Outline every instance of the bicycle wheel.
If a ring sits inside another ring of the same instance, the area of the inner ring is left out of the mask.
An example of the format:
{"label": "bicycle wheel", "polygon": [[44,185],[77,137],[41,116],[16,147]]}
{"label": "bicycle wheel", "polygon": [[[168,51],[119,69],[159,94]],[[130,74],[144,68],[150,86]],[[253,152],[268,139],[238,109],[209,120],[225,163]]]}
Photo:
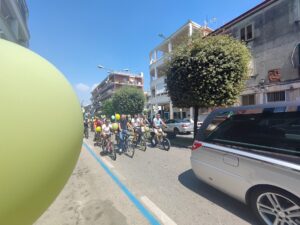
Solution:
{"label": "bicycle wheel", "polygon": [[142,136],[140,142],[139,146],[140,144],[140,148],[142,151],[146,151],[147,147],[147,144],[144,136]]}
{"label": "bicycle wheel", "polygon": [[113,141],[109,141],[108,148],[108,150],[113,161],[114,160],[115,161],[117,156],[116,155],[116,150],[112,142]]}
{"label": "bicycle wheel", "polygon": [[164,150],[169,151],[170,147],[170,143],[169,139],[164,137],[162,141],[162,145]]}
{"label": "bicycle wheel", "polygon": [[125,143],[127,153],[126,154],[131,158],[133,158],[135,151],[135,147],[133,143],[132,144],[132,140],[128,139],[127,139]]}
{"label": "bicycle wheel", "polygon": [[106,141],[102,141],[101,145],[102,149],[102,152],[104,155],[107,151],[107,142]]}
{"label": "bicycle wheel", "polygon": [[151,145],[151,147],[156,147],[158,143],[156,139],[156,135],[153,133],[155,132],[151,133],[150,141]]}

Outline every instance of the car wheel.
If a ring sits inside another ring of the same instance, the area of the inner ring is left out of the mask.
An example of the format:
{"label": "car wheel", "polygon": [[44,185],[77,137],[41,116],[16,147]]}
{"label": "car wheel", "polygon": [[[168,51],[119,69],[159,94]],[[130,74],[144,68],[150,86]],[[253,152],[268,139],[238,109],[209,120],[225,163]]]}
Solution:
{"label": "car wheel", "polygon": [[174,128],[174,136],[176,137],[179,133],[179,129],[178,128]]}
{"label": "car wheel", "polygon": [[267,188],[259,188],[254,191],[251,196],[251,200],[250,204],[253,211],[262,224],[268,225],[271,224],[282,224],[293,225],[300,224],[300,199],[288,192],[274,187]]}

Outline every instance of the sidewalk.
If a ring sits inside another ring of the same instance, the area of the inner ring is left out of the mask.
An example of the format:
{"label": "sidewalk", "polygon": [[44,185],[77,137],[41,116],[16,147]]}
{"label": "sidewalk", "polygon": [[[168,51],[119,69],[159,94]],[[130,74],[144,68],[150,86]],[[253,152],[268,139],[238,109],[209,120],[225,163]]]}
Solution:
{"label": "sidewalk", "polygon": [[33,224],[36,225],[86,225],[109,224],[117,224],[128,225],[126,224],[143,225],[148,224],[144,217],[140,213],[137,208],[133,205],[120,189],[101,167],[85,148],[82,148],[79,160],[67,184],[57,198],[44,214]]}

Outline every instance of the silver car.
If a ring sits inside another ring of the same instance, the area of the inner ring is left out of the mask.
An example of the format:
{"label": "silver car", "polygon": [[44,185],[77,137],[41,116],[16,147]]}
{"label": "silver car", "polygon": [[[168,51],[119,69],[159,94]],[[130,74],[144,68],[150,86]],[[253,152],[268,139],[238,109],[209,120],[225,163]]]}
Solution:
{"label": "silver car", "polygon": [[203,181],[237,199],[249,205],[262,224],[296,225],[300,225],[300,102],[272,104],[219,109],[211,113],[206,119],[200,129],[192,147],[191,162],[192,168],[196,176]]}
{"label": "silver car", "polygon": [[[163,130],[167,133],[173,133],[174,137],[175,136],[178,134],[189,134],[193,132],[194,130],[194,120],[186,118],[182,119],[171,119],[167,121],[166,122],[167,127]],[[197,129],[199,129],[201,127],[202,123],[203,122],[199,121],[197,123]]]}
{"label": "silver car", "polygon": [[184,120],[178,119],[171,119],[166,122],[167,127],[163,129],[165,130],[164,131],[168,133],[172,133],[175,135],[183,133],[187,133],[188,134],[192,132],[193,132],[193,128],[194,124],[192,120],[190,119],[182,119]]}

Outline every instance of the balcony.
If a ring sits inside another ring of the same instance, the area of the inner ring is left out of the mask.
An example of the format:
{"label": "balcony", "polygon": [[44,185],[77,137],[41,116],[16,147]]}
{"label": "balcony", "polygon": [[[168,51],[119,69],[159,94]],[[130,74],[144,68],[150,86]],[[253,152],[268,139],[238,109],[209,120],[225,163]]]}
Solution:
{"label": "balcony", "polygon": [[110,97],[114,94],[114,91],[112,90],[110,90],[104,93],[104,94],[99,97],[99,99],[101,102],[104,101]]}
{"label": "balcony", "polygon": [[150,70],[154,70],[155,66],[156,68],[165,66],[167,61],[169,60],[169,56],[167,55],[163,55],[163,56],[155,61],[156,60],[152,60],[150,63]]}
{"label": "balcony", "polygon": [[101,89],[100,88],[98,94],[100,94],[100,95],[104,93],[108,90],[112,88],[114,85],[114,83],[107,83],[105,87],[104,85]]}
{"label": "balcony", "polygon": [[152,80],[150,85],[151,89],[153,89],[157,87],[158,86],[165,85],[165,82],[166,76],[163,76],[155,80]]}
{"label": "balcony", "polygon": [[115,84],[120,85],[137,86],[143,86],[142,82],[136,82],[138,81],[132,82],[128,81],[126,82],[115,82]]}
{"label": "balcony", "polygon": [[160,94],[162,95],[158,95],[154,97],[152,97],[150,98],[149,103],[152,105],[157,105],[155,104],[160,105],[169,104],[170,102],[170,97],[166,94]]}

